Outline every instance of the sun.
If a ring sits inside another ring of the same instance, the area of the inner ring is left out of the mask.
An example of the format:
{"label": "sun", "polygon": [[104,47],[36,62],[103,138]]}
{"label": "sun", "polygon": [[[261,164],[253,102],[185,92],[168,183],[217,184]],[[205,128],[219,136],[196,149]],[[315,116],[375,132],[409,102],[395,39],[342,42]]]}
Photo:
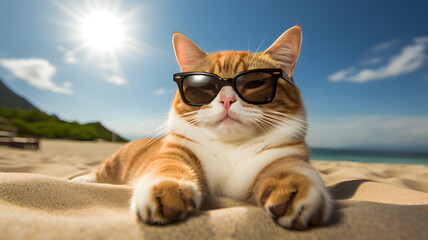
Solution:
{"label": "sun", "polygon": [[87,45],[92,49],[103,52],[115,51],[119,49],[122,45],[124,40],[124,28],[121,19],[110,12],[104,11],[98,11],[91,14],[84,18],[81,24],[81,29],[82,37],[86,45]]}
{"label": "sun", "polygon": [[[49,1],[74,21],[69,22],[69,19],[63,21],[59,19],[58,20],[62,25],[70,27],[69,39],[72,40],[74,47],[61,46],[64,57],[64,61],[69,64],[79,63],[85,61],[93,65],[97,65],[102,73],[101,77],[110,83],[118,85],[127,85],[126,77],[120,63],[120,59],[128,57],[132,53],[144,54],[148,51],[153,51],[153,47],[132,37],[136,28],[136,14],[142,10],[141,6],[137,6],[130,8],[126,11],[122,11],[120,1],[94,0],[86,0],[78,5],[66,5],[65,2],[69,4],[75,1],[67,1],[51,0]],[[146,6],[143,11],[148,11]]]}
{"label": "sun", "polygon": [[120,55],[126,54],[132,51],[133,52],[143,53],[143,49],[149,48],[147,44],[143,43],[132,37],[132,32],[136,29],[134,20],[135,15],[140,12],[142,8],[138,6],[129,9],[125,12],[121,11],[121,6],[120,1],[87,0],[81,5],[68,6],[57,0],[49,0],[58,8],[74,20],[74,22],[64,22],[64,24],[72,27],[73,31],[70,38],[79,44],[70,52],[78,54],[84,52],[90,57],[97,56],[102,57],[109,56],[115,58]]}

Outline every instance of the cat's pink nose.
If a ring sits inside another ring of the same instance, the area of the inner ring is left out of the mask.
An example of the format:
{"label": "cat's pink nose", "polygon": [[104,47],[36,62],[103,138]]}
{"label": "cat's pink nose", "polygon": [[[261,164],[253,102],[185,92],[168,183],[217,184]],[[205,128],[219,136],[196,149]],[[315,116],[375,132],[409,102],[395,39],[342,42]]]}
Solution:
{"label": "cat's pink nose", "polygon": [[228,111],[231,106],[235,101],[236,103],[236,100],[234,96],[230,97],[222,96],[221,98],[220,96],[220,100],[219,102],[223,104],[226,111]]}

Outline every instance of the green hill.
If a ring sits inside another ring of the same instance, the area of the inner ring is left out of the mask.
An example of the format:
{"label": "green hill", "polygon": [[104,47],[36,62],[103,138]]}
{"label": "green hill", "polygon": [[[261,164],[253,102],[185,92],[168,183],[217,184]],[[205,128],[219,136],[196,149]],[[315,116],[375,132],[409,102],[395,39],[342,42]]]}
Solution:
{"label": "green hill", "polygon": [[[54,115],[49,115],[36,109],[26,111],[18,109],[11,109],[0,107],[0,116],[9,119],[8,125],[17,126],[19,135],[31,135],[46,138],[60,138],[78,140],[88,140],[103,139],[107,141],[111,141],[113,133],[104,127],[101,123],[97,122],[84,124],[80,124],[76,122],[68,122],[60,119]],[[126,142],[127,140],[117,135],[116,137],[116,141],[121,142]]]}
{"label": "green hill", "polygon": [[[98,122],[84,124],[80,124],[76,122],[68,122],[61,119],[54,115],[49,115],[39,110],[33,105],[25,99],[15,93],[10,89],[0,80],[0,116],[11,121],[6,124],[18,127],[18,135],[31,135],[46,138],[60,138],[78,140],[88,140],[103,139],[111,142],[113,133]],[[116,141],[121,142],[127,142],[127,140],[116,134]]]}
{"label": "green hill", "polygon": [[36,107],[34,106],[24,98],[16,94],[11,90],[3,83],[1,79],[0,80],[0,107],[4,107],[14,109],[18,109],[29,110],[36,109]]}

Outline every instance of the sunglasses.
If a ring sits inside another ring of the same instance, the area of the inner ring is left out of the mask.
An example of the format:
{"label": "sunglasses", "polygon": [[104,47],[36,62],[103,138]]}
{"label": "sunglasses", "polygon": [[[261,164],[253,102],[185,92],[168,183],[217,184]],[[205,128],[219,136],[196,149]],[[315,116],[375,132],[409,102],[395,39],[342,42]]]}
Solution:
{"label": "sunglasses", "polygon": [[252,104],[266,104],[270,102],[274,99],[277,87],[278,80],[281,78],[285,80],[288,84],[294,85],[294,82],[286,75],[282,69],[276,68],[270,68],[266,69],[255,69],[241,72],[230,78],[222,78],[215,74],[203,72],[183,72],[174,74],[174,80],[178,87],[183,102],[189,105],[198,106],[208,104],[214,100],[223,86],[231,86],[241,99],[246,102]]}

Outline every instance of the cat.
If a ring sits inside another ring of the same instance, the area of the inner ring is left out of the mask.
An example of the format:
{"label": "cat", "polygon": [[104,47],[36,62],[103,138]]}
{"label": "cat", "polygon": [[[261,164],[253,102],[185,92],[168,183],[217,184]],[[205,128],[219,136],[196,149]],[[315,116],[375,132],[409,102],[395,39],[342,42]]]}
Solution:
{"label": "cat", "polygon": [[150,224],[166,224],[176,220],[183,219],[199,209],[203,200],[211,195],[218,195],[245,201],[261,206],[279,225],[285,228],[304,229],[327,222],[332,211],[332,201],[320,175],[310,164],[310,153],[305,140],[307,126],[304,106],[300,93],[293,80],[293,71],[300,52],[302,37],[301,27],[297,25],[287,30],[265,51],[256,53],[245,51],[223,51],[212,53],[206,53],[187,37],[177,31],[173,35],[173,45],[177,60],[183,72],[205,72],[215,74],[223,78],[230,78],[239,73],[253,69],[263,69],[276,68],[281,69],[292,80],[292,84],[282,79],[278,79],[275,98],[271,102],[264,104],[251,104],[242,100],[232,86],[224,86],[211,102],[197,106],[186,104],[178,90],[172,103],[168,118],[169,133],[165,136],[154,139],[137,139],[126,144],[110,157],[89,175],[81,176],[73,180],[80,181],[132,185],[134,189],[130,208],[140,221]]}

